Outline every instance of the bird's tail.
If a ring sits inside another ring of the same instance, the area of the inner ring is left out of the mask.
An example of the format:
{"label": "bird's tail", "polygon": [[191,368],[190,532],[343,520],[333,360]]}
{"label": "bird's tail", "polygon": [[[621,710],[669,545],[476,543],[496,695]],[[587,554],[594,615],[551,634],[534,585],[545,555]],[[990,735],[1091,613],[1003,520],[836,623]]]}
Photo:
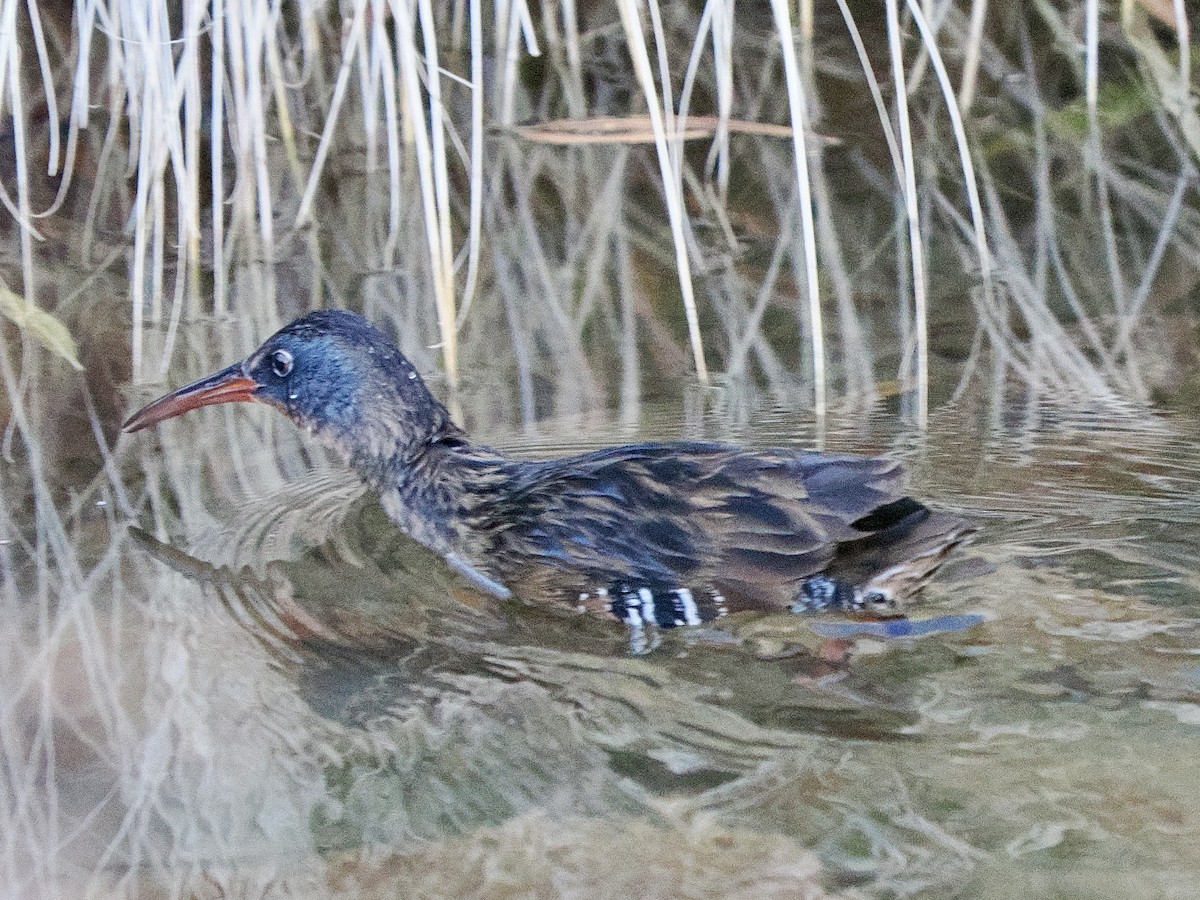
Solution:
{"label": "bird's tail", "polygon": [[855,585],[856,601],[853,605],[856,610],[873,615],[903,615],[907,600],[920,590],[937,571],[951,552],[969,540],[977,529],[971,523],[951,513],[931,510],[914,502],[909,514],[883,530],[874,532],[858,540],[840,544],[830,565],[823,574],[834,581]]}

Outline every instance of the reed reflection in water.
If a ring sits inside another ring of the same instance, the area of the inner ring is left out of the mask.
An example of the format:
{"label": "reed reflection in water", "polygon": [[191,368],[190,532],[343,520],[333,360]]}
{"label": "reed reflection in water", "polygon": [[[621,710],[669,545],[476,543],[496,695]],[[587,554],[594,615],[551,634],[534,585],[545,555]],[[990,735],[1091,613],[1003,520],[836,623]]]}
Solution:
{"label": "reed reflection in water", "polygon": [[[791,616],[739,616],[717,628],[681,630],[648,657],[628,657],[622,629],[565,611],[485,599],[396,532],[355,482],[297,435],[273,430],[271,415],[210,409],[167,426],[160,437],[124,444],[130,514],[98,488],[75,532],[82,573],[6,557],[5,702],[5,885],[29,896],[88,885],[97,892],[329,895],[490,896],[505,888],[602,897],[641,883],[650,896],[915,892],[1004,897],[1004,891],[1185,894],[1200,866],[1194,842],[1192,745],[1198,720],[1196,422],[1128,409],[1088,415],[1038,404],[996,410],[970,398],[941,411],[927,436],[901,430],[889,414],[832,421],[822,436],[827,450],[890,451],[909,462],[920,494],[971,514],[983,527],[978,543],[925,596],[922,619],[969,617],[972,627],[901,638],[821,633],[830,626]],[[746,417],[676,403],[646,407],[647,429],[590,421],[589,436],[725,438],[759,446],[816,443],[813,421],[765,405]],[[486,438],[523,454],[582,448],[570,419],[527,434],[496,432]]]}

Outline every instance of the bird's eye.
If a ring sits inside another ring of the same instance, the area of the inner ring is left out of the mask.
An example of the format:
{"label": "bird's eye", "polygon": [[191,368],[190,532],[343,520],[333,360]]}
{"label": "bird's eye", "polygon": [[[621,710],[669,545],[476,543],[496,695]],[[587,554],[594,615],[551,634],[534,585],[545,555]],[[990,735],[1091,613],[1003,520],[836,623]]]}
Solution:
{"label": "bird's eye", "polygon": [[294,364],[294,360],[292,354],[286,350],[279,349],[272,352],[270,359],[271,369],[275,375],[281,378],[285,377],[291,373]]}

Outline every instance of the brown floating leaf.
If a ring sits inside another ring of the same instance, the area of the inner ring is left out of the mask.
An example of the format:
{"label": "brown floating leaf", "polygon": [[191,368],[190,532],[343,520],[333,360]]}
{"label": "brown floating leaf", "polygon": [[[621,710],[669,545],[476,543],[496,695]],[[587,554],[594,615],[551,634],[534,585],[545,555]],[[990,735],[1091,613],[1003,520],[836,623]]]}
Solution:
{"label": "brown floating leaf", "polygon": [[[565,145],[584,144],[650,143],[655,140],[650,118],[647,114],[622,117],[599,117],[583,119],[562,119],[514,128],[516,133],[527,140],[540,143]],[[728,124],[729,132],[788,138],[793,135],[791,126],[734,119],[729,119]],[[711,137],[717,132],[719,121],[717,116],[689,116],[685,121],[685,130],[673,137],[689,140]]]}

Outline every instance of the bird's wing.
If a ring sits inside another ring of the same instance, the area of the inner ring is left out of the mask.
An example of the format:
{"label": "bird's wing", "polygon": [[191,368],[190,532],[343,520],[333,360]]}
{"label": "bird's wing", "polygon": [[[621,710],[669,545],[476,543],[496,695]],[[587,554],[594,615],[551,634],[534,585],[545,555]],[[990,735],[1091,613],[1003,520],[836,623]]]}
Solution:
{"label": "bird's wing", "polygon": [[[801,580],[827,567],[839,543],[864,537],[857,524],[902,498],[900,466],[886,459],[796,453],[784,450],[744,451],[713,444],[632,445],[527,467],[523,478],[497,511],[494,557],[503,571],[506,562],[532,559],[596,587],[617,583],[666,589],[712,585],[730,601],[730,608],[784,604],[794,597]],[[502,571],[501,576],[520,582],[523,573]]]}

